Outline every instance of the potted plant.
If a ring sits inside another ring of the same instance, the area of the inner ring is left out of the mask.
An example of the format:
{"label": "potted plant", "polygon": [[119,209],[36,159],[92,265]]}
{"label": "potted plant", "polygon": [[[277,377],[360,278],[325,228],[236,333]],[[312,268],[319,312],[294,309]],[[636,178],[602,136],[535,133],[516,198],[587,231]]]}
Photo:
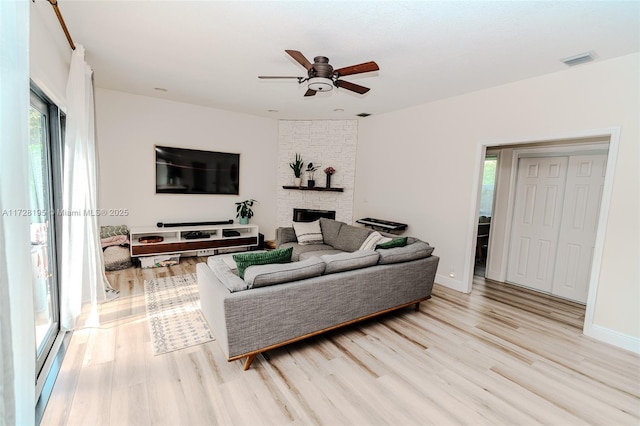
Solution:
{"label": "potted plant", "polygon": [[301,182],[301,178],[302,170],[304,163],[299,153],[296,153],[295,161],[290,163],[289,164],[292,169],[294,173],[295,178],[294,179],[294,185],[296,186],[300,186]]}
{"label": "potted plant", "polygon": [[236,217],[239,218],[239,224],[248,224],[250,219],[254,214],[251,207],[252,207],[254,203],[257,203],[257,201],[253,199],[249,199],[241,202],[236,202],[236,209],[237,213]]}
{"label": "potted plant", "polygon": [[314,166],[313,162],[309,162],[307,165],[306,171],[309,176],[308,179],[308,187],[312,189],[315,185],[314,175],[315,171],[319,169],[320,165]]}

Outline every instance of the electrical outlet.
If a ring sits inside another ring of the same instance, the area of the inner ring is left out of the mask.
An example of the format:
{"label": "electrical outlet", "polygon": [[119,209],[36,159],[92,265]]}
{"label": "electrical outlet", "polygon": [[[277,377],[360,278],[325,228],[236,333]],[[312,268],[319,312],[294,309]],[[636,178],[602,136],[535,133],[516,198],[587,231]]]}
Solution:
{"label": "electrical outlet", "polygon": [[212,256],[216,254],[216,249],[204,249],[200,250],[197,250],[197,256],[201,257],[208,256]]}

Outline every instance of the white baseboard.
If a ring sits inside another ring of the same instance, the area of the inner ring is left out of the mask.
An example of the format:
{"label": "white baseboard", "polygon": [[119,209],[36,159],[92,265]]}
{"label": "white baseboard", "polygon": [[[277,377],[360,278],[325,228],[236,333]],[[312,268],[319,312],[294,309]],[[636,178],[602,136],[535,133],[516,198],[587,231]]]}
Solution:
{"label": "white baseboard", "polygon": [[607,343],[638,354],[640,354],[640,338],[631,336],[600,326],[591,324],[593,325],[586,325],[583,331],[585,335],[594,339]]}
{"label": "white baseboard", "polygon": [[436,283],[452,289],[461,292],[466,292],[463,284],[460,280],[453,279],[446,275],[437,274],[435,278]]}

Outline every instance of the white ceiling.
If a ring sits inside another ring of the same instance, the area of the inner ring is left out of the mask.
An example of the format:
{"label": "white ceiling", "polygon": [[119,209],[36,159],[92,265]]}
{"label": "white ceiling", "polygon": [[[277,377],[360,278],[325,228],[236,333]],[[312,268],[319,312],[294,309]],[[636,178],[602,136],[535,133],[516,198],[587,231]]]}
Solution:
{"label": "white ceiling", "polygon": [[[147,0],[129,1],[59,0],[58,4],[74,42],[85,46],[87,62],[93,67],[97,87],[275,118],[296,119],[333,119],[354,118],[359,112],[378,114],[549,73],[567,70],[561,59],[585,52],[593,52],[599,61],[637,52],[640,46],[640,1],[477,1],[465,2],[443,1],[221,1]],[[299,50],[313,63],[313,56],[327,56],[334,68],[375,60],[381,71],[343,78],[372,89],[368,94],[360,95],[342,89],[305,98],[306,88],[295,80],[258,80],[257,75],[306,75],[304,68],[285,53],[285,49]],[[167,92],[156,91],[157,87],[166,88]]]}

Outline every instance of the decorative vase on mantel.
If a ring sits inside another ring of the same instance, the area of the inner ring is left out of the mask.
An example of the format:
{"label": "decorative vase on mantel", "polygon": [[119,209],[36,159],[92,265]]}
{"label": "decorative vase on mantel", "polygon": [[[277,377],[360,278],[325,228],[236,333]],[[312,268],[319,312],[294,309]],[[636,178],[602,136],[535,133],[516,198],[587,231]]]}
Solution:
{"label": "decorative vase on mantel", "polygon": [[332,175],[337,171],[331,166],[328,167],[324,169],[324,170],[326,177],[326,187],[327,189],[331,188],[331,179]]}
{"label": "decorative vase on mantel", "polygon": [[294,180],[294,186],[296,187],[300,187],[301,185],[301,177],[295,177]]}
{"label": "decorative vase on mantel", "polygon": [[315,180],[313,179],[309,179],[307,183],[308,183],[308,188],[312,188],[315,187]]}

